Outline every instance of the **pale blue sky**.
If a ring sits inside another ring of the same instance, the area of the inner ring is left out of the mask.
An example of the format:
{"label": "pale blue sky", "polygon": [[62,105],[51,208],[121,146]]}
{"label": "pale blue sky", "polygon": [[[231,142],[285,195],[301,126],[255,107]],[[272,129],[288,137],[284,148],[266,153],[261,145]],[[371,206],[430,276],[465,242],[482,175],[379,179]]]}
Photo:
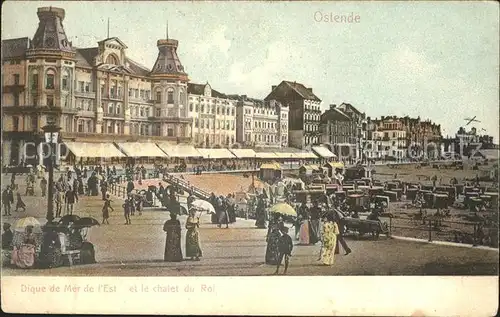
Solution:
{"label": "pale blue sky", "polygon": [[[498,95],[499,81],[499,5],[495,2],[385,2],[289,2],[279,3],[257,2],[44,2],[27,2],[19,1],[4,3],[2,13],[2,39],[34,35],[38,22],[36,8],[42,6],[62,7],[66,10],[65,31],[75,47],[96,47],[96,42],[107,37],[107,17],[111,19],[110,35],[118,37],[129,46],[128,56],[149,67],[153,66],[157,53],[156,40],[165,37],[166,20],[169,20],[169,37],[180,41],[178,55],[193,82],[209,82],[215,90],[230,94],[245,94],[257,98],[264,98],[270,91],[271,85],[277,84],[283,79],[300,82],[313,89],[323,103],[323,109],[332,103],[349,102],[372,117],[384,115],[407,115],[428,118],[441,124],[445,135],[455,133],[466,117],[477,115],[481,123],[475,124],[478,129],[484,128],[498,140],[499,103]],[[350,24],[318,22],[319,12],[323,14],[354,14],[360,16],[360,23]]]}

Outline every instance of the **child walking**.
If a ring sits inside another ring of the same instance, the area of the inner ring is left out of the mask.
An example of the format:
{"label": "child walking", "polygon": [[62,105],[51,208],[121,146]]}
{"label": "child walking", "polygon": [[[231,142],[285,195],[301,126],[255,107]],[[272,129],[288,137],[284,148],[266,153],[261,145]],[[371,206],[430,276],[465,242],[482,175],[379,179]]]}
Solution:
{"label": "child walking", "polygon": [[102,224],[109,224],[109,220],[108,222],[109,216],[109,210],[114,211],[114,210],[111,205],[111,202],[109,194],[107,194],[105,198],[104,207],[103,205],[102,213],[103,221],[102,219]]}
{"label": "child walking", "polygon": [[122,204],[124,211],[124,216],[126,221],[125,225],[131,224],[130,219],[130,214],[131,210],[130,205],[130,199],[126,199],[123,205]]}
{"label": "child walking", "polygon": [[293,244],[292,239],[288,234],[288,227],[283,227],[279,230],[282,232],[282,236],[279,238],[278,247],[278,252],[279,252],[276,270],[274,274],[278,274],[280,266],[283,260],[284,257],[285,259],[285,264],[284,273],[282,273],[286,275],[289,264],[289,259],[291,255],[291,253],[293,249]]}

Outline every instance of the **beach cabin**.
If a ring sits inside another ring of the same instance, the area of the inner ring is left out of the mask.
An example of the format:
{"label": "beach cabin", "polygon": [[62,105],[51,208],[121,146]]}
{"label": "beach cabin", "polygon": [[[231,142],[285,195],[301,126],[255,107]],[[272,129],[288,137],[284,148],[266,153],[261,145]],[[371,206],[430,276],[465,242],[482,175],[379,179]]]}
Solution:
{"label": "beach cabin", "polygon": [[344,165],[343,163],[339,162],[330,162],[323,165],[324,170],[325,168],[325,173],[328,177],[332,177],[335,173],[337,171],[343,171],[345,166]]}
{"label": "beach cabin", "polygon": [[265,181],[278,179],[282,178],[282,172],[281,165],[278,163],[265,163],[267,164],[262,164],[260,167],[260,179]]}

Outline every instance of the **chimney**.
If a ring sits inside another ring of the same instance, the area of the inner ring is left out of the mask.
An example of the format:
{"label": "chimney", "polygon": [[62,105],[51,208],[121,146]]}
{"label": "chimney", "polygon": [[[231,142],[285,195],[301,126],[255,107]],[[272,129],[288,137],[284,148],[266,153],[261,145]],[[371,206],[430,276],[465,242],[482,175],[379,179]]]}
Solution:
{"label": "chimney", "polygon": [[307,88],[307,90],[311,93],[313,93],[313,89],[311,88]]}
{"label": "chimney", "polygon": [[247,95],[243,95],[241,96],[243,100],[246,100],[247,99]]}
{"label": "chimney", "polygon": [[334,104],[330,104],[330,110],[332,110],[336,108],[336,105]]}
{"label": "chimney", "polygon": [[275,90],[277,86],[276,85],[272,85],[272,89],[270,90],[274,91]]}

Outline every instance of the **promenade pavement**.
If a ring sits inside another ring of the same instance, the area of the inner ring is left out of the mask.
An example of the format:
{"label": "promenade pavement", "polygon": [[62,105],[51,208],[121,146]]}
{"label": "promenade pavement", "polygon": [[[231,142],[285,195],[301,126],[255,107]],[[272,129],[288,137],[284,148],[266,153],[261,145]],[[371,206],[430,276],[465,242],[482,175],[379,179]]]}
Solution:
{"label": "promenade pavement", "polygon": [[[97,263],[90,265],[78,265],[45,270],[22,270],[3,267],[2,275],[19,275],[66,276],[70,275],[107,276],[192,276],[269,275],[273,273],[275,268],[264,263],[266,247],[265,237],[268,230],[255,228],[253,220],[239,219],[227,229],[220,229],[210,223],[210,215],[203,215],[200,231],[201,244],[203,256],[200,262],[187,261],[176,263],[163,262],[165,234],[162,230],[163,224],[170,217],[166,211],[147,211],[142,214],[133,216],[131,225],[124,225],[122,201],[115,197],[112,204],[115,209],[111,214],[110,225],[102,225],[91,229],[88,238],[95,246]],[[498,275],[498,251],[473,248],[457,247],[391,239],[386,237],[382,237],[377,241],[367,239],[347,240],[353,252],[347,256],[341,254],[336,257],[334,267],[321,267],[317,261],[320,246],[295,246],[288,275],[484,275]],[[26,213],[14,213],[9,217],[2,217],[2,221],[14,223],[16,219],[27,216],[35,217],[44,223],[46,208],[46,199],[42,199],[38,190],[38,197],[23,197],[28,206]],[[82,197],[76,208],[76,214],[83,216],[91,216],[101,220],[101,213],[102,202],[99,197]],[[184,253],[185,216],[181,216],[182,234],[182,248]],[[293,228],[289,234],[294,235]]]}

